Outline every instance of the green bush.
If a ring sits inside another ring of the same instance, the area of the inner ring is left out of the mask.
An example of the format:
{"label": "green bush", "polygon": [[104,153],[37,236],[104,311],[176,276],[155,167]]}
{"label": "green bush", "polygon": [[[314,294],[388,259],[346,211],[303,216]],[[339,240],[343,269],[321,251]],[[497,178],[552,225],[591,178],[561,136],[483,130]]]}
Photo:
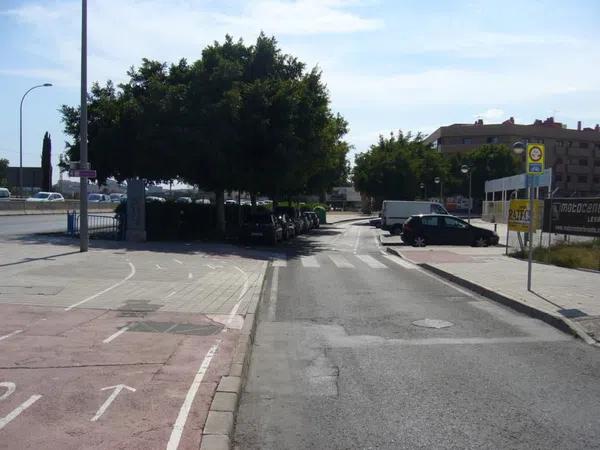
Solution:
{"label": "green bush", "polygon": [[[535,261],[552,264],[557,266],[569,268],[582,268],[596,270],[600,270],[600,240],[575,243],[561,244],[554,245],[550,247],[538,247],[533,249],[533,258]],[[510,255],[522,259],[528,259],[528,251],[522,252],[520,251]]]}

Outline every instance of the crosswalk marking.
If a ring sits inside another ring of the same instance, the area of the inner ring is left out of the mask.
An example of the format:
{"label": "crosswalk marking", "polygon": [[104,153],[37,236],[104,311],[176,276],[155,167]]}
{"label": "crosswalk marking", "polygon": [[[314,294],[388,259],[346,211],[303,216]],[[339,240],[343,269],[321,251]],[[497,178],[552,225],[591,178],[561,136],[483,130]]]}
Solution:
{"label": "crosswalk marking", "polygon": [[320,267],[320,265],[317,260],[315,256],[302,256],[301,258],[301,262],[304,267],[316,268]]}
{"label": "crosswalk marking", "polygon": [[385,258],[407,269],[416,269],[417,267],[413,264],[399,257],[392,256],[388,255],[383,255]]}
{"label": "crosswalk marking", "polygon": [[356,257],[363,261],[366,264],[370,267],[376,269],[384,269],[388,267],[384,264],[376,260],[376,259],[369,255],[356,255]]}
{"label": "crosswalk marking", "polygon": [[273,261],[273,267],[287,267],[287,260],[277,259]]}
{"label": "crosswalk marking", "polygon": [[336,255],[330,254],[329,257],[338,268],[354,268],[354,265],[353,265],[342,256],[340,255]]}

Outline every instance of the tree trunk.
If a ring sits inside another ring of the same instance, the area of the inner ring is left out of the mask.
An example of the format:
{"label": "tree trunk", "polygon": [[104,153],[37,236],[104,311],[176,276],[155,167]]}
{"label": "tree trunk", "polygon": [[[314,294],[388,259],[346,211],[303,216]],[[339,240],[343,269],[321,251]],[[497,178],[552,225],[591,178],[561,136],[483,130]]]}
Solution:
{"label": "tree trunk", "polygon": [[238,227],[240,227],[241,229],[242,223],[242,214],[241,195],[241,191],[238,190],[237,202],[238,220]]}
{"label": "tree trunk", "polygon": [[326,194],[325,190],[322,190],[319,195],[319,201],[322,205],[323,204],[326,202]]}
{"label": "tree trunk", "polygon": [[224,197],[224,190],[215,190],[216,198],[216,224],[217,232],[224,237],[225,233],[225,220]]}

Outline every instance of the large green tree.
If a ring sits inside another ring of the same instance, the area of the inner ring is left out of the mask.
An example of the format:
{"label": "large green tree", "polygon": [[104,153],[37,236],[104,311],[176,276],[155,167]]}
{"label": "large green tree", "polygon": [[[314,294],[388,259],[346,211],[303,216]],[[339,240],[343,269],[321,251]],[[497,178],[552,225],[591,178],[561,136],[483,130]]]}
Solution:
{"label": "large green tree", "polygon": [[9,160],[4,158],[0,158],[0,185],[7,186],[8,174]]}

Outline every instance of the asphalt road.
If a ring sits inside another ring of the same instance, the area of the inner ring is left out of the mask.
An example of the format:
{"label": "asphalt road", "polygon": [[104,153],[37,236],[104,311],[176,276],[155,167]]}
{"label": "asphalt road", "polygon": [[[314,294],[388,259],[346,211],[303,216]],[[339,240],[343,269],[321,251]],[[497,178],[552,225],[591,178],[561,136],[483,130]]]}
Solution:
{"label": "asphalt road", "polygon": [[[60,214],[21,215],[7,216],[0,216],[0,237],[19,236],[38,233],[57,232],[66,231],[67,225],[67,221],[66,214]],[[112,216],[112,213],[99,213],[98,215]]]}
{"label": "asphalt road", "polygon": [[[275,263],[269,272],[265,291],[271,294],[262,303],[247,384],[242,396],[236,428],[235,443],[237,449],[304,449],[527,448],[600,448],[600,351],[535,320],[448,284],[399,259],[384,254],[374,238],[379,231],[366,225],[340,224],[297,239],[297,247],[289,247],[287,257]],[[417,326],[424,319],[432,319],[421,324],[447,327],[433,328]]]}

